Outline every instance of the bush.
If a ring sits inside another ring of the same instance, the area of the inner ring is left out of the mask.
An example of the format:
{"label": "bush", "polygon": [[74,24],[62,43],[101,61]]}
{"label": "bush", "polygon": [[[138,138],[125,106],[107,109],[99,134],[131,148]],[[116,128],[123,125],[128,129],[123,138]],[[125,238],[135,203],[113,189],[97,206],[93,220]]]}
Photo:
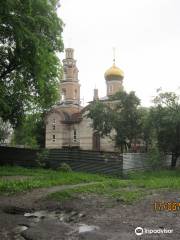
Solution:
{"label": "bush", "polygon": [[161,168],[163,164],[162,165],[163,158],[162,154],[157,147],[153,147],[153,148],[149,150],[148,155],[148,161],[149,165],[153,168]]}
{"label": "bush", "polygon": [[49,150],[48,149],[44,149],[40,152],[38,152],[37,156],[37,160],[36,161],[39,167],[46,167],[47,163],[46,160],[49,153]]}
{"label": "bush", "polygon": [[57,169],[58,171],[67,172],[72,172],[72,170],[70,166],[66,163],[62,163]]}

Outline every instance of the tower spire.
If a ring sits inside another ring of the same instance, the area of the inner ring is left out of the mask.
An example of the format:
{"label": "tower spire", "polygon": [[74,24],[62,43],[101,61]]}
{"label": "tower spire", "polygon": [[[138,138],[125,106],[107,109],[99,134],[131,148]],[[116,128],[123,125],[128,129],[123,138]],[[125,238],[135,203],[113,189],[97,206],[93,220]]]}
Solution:
{"label": "tower spire", "polygon": [[115,47],[113,47],[113,64],[115,67]]}
{"label": "tower spire", "polygon": [[68,39],[68,48],[72,48],[72,45],[71,47],[72,43],[72,38],[70,36]]}

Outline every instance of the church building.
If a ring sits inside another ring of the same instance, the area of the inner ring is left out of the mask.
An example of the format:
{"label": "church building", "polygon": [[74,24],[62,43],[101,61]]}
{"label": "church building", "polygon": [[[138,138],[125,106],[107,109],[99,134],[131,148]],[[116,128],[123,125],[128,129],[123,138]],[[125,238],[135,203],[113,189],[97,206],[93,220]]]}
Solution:
{"label": "church building", "polygon": [[[92,120],[86,117],[87,111],[87,107],[83,108],[80,102],[80,84],[78,78],[78,69],[76,65],[76,61],[74,58],[74,49],[68,47],[65,51],[65,58],[63,61],[63,77],[60,83],[60,90],[61,98],[60,102],[53,106],[51,110],[47,113],[46,120],[46,148],[70,148],[75,147],[79,148],[83,150],[106,151],[116,151],[116,147],[114,141],[108,137],[101,138],[97,132],[95,132],[91,126]],[[108,102],[109,97],[119,91],[123,90],[123,81],[124,75],[123,71],[116,66],[114,61],[112,67],[108,69],[105,73],[104,77],[106,82],[107,90],[106,96],[99,99],[98,90],[94,88],[94,96],[93,101],[98,100]]]}

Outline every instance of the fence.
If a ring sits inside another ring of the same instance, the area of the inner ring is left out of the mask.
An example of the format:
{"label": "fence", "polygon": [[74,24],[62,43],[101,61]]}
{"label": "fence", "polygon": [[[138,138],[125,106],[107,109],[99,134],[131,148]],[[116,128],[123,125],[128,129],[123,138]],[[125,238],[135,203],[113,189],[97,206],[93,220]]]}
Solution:
{"label": "fence", "polygon": [[[122,155],[112,152],[103,152],[89,151],[74,149],[50,149],[45,157],[45,163],[47,167],[55,169],[63,163],[67,163],[74,171],[81,171],[93,173],[112,174],[117,175],[121,175],[126,172],[134,170],[147,169],[151,168],[151,164],[147,161],[148,155],[145,153],[126,153]],[[0,147],[0,165],[14,165],[26,167],[34,167],[39,166],[37,161],[38,159],[38,153],[43,150],[36,150],[19,148],[5,147]],[[163,166],[170,166],[171,162],[171,156],[167,155],[163,161]]]}
{"label": "fence", "polygon": [[1,145],[0,150],[0,165],[14,165],[26,167],[33,167],[37,166],[37,162],[36,162],[38,150],[21,148],[9,147],[2,147]]}
{"label": "fence", "polygon": [[[58,168],[62,163],[66,163],[75,171],[82,171],[92,173],[96,173],[116,175],[122,175],[122,165],[123,163],[122,156],[116,153],[110,152],[103,152],[87,151],[75,149],[52,149],[44,156],[45,162],[46,167],[54,169]],[[33,167],[38,166],[38,153],[43,150],[32,150],[28,149],[16,148],[0,147],[0,165],[5,165],[5,164],[22,166],[27,167]]]}
{"label": "fence", "polygon": [[[146,153],[124,153],[123,156],[123,172],[138,170],[143,169],[151,169],[152,167],[151,163],[152,162],[148,161],[148,154]],[[160,164],[160,167],[170,167],[171,165],[171,155],[165,155]]]}

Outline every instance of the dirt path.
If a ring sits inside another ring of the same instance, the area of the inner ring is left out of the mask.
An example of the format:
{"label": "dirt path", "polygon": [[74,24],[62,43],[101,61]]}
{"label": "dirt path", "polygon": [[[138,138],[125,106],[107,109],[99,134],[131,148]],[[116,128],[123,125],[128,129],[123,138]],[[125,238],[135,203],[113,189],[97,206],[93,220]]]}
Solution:
{"label": "dirt path", "polygon": [[55,192],[64,190],[68,189],[77,188],[83,186],[93,185],[94,184],[98,182],[91,182],[89,183],[84,183],[73,185],[64,185],[56,186],[45,188],[41,188],[35,189],[26,193],[22,193],[12,196],[0,196],[0,208],[4,208],[6,206],[14,206],[28,209],[35,208],[39,205],[39,201],[42,199],[44,199],[47,195]]}

